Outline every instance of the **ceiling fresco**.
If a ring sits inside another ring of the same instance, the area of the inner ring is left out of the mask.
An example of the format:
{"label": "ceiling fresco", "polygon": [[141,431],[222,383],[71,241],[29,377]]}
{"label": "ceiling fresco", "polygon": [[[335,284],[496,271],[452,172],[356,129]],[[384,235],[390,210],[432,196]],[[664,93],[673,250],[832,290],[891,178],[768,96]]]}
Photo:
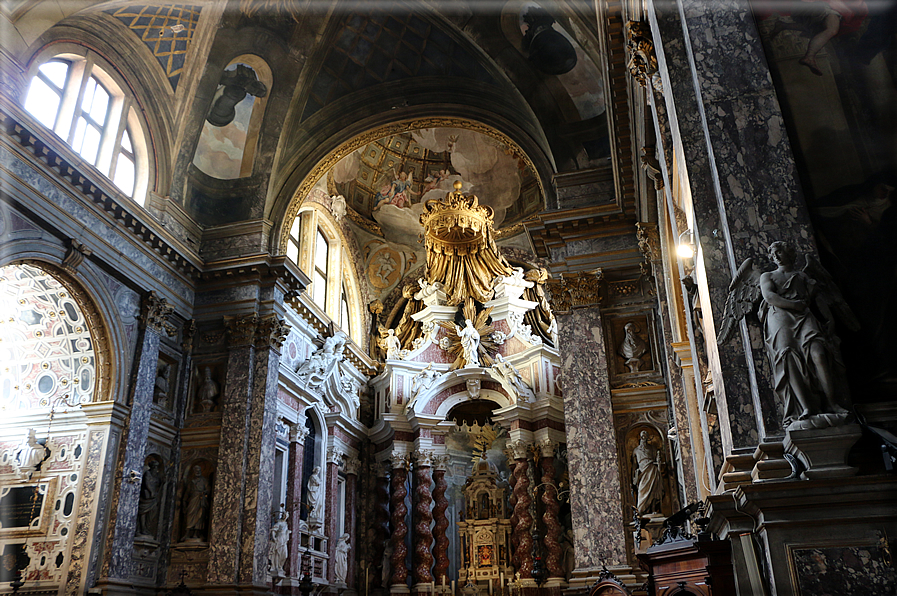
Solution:
{"label": "ceiling fresco", "polygon": [[384,137],[358,149],[337,163],[326,175],[328,193],[344,196],[348,205],[362,217],[378,222],[386,239],[406,244],[415,243],[422,230],[419,221],[426,200],[443,198],[457,179],[464,182],[463,190],[477,195],[481,203],[494,209],[496,229],[511,225],[540,210],[542,201],[539,185],[534,173],[512,150],[499,140],[476,131],[458,128],[440,127],[414,130]]}

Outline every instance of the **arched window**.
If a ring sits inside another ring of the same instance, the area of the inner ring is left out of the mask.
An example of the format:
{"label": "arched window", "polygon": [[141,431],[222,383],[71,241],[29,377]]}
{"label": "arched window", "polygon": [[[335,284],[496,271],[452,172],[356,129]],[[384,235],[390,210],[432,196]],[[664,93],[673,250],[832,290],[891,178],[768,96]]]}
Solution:
{"label": "arched window", "polygon": [[363,326],[359,305],[361,301],[350,254],[346,248],[342,234],[330,214],[317,203],[309,202],[301,208],[300,212],[290,224],[286,250],[287,258],[299,266],[311,278],[311,284],[306,293],[316,307],[335,323],[355,342],[359,342],[357,334]]}
{"label": "arched window", "polygon": [[[140,122],[135,99],[124,91],[127,87],[115,70],[102,63],[98,56],[79,47],[71,52],[49,53],[49,59],[42,62],[38,58],[24,101],[24,108],[41,123],[62,138],[87,162],[112,181],[124,194],[142,204],[148,187],[149,173],[149,162],[145,144],[146,136]],[[83,54],[73,53],[80,50]]]}

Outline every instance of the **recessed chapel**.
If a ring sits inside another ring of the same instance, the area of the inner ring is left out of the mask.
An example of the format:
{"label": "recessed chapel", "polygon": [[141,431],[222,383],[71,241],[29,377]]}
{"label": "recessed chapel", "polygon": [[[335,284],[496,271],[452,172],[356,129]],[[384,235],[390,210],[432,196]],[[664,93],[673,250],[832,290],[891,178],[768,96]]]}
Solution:
{"label": "recessed chapel", "polygon": [[251,595],[318,596],[781,596],[897,594],[897,116],[897,0],[376,0],[233,0],[157,1],[3,0],[0,14],[0,593],[69,596]]}

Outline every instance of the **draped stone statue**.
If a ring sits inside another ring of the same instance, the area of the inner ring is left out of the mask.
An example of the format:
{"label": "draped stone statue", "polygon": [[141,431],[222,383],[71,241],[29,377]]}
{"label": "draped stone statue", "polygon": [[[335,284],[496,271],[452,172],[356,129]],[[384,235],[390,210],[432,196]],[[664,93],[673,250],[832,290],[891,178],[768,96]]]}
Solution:
{"label": "draped stone statue", "polygon": [[344,533],[338,540],[335,553],[334,572],[335,579],[337,583],[346,583],[348,572],[348,554],[351,547],[349,543],[350,534]]}
{"label": "draped stone statue", "polygon": [[536,397],[534,392],[530,386],[525,382],[517,368],[500,354],[496,354],[493,368],[505,379],[513,386],[519,397],[524,402],[530,402],[535,401]]}
{"label": "draped stone statue", "polygon": [[164,481],[160,468],[160,461],[151,458],[144,467],[138,504],[138,511],[136,535],[141,536],[155,537],[157,529],[158,511]]}
{"label": "draped stone statue", "polygon": [[281,510],[276,521],[272,525],[269,535],[269,572],[272,577],[284,577],[284,572],[283,566],[288,557],[288,544],[291,531],[288,526],[286,513]]}
{"label": "draped stone statue", "polygon": [[846,423],[850,413],[836,401],[836,378],[843,368],[837,346],[839,342],[835,334],[835,313],[850,331],[858,329],[858,322],[828,274],[816,260],[809,256],[804,270],[794,270],[796,254],[791,246],[783,242],[773,242],[768,249],[769,257],[778,268],[761,274],[754,268],[751,259],[747,259],[739,268],[730,286],[718,342],[723,343],[732,338],[739,321],[756,308],[763,327],[764,339],[772,373],[771,383],[784,408],[784,426],[786,430],[824,428]]}
{"label": "draped stone statue", "polygon": [[34,429],[29,429],[26,437],[16,450],[15,463],[16,471],[19,477],[25,481],[30,481],[34,473],[39,469],[41,464],[49,454],[49,450],[38,442],[36,438],[36,433]]}
{"label": "draped stone statue", "polygon": [[641,357],[648,352],[648,347],[647,343],[642,337],[638,335],[639,328],[634,322],[628,322],[624,327],[625,336],[620,348],[619,353],[625,360],[630,373],[634,373],[639,371],[642,364]]}
{"label": "draped stone statue", "polygon": [[207,539],[210,488],[208,480],[204,477],[201,465],[197,464],[192,467],[192,474],[186,481],[183,502],[184,533],[181,541],[203,541]]}
{"label": "draped stone statue", "polygon": [[633,451],[631,456],[633,473],[632,484],[636,498],[638,514],[661,513],[662,489],[661,469],[660,468],[662,460],[659,450],[649,443],[649,432],[644,430],[639,433],[640,441]]}
{"label": "draped stone statue", "polygon": [[480,339],[480,335],[469,318],[465,320],[465,325],[462,329],[458,324],[454,326],[460,342],[465,363],[464,368],[480,367],[478,352]]}
{"label": "draped stone statue", "polygon": [[308,510],[308,521],[310,526],[315,527],[321,524],[321,503],[323,488],[323,484],[322,473],[319,465],[314,467],[307,483],[307,493],[306,502]]}
{"label": "draped stone statue", "polygon": [[393,359],[400,358],[401,349],[401,343],[399,339],[396,335],[394,329],[388,329],[386,338],[384,340],[384,347],[386,351],[386,357],[389,359]]}
{"label": "draped stone statue", "polygon": [[219,386],[212,378],[212,370],[207,365],[204,369],[204,377],[198,392],[198,396],[201,412],[211,412],[215,405],[215,400],[219,394]]}
{"label": "draped stone statue", "polygon": [[169,378],[171,369],[171,365],[160,361],[157,371],[157,375],[154,384],[153,400],[155,404],[163,405],[167,402],[169,389]]}

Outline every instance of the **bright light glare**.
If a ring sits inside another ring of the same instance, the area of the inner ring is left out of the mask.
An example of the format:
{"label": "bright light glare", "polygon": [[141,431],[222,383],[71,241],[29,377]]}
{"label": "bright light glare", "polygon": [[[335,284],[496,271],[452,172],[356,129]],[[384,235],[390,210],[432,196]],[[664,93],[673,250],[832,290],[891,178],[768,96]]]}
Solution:
{"label": "bright light glare", "polygon": [[694,257],[694,251],[693,247],[689,244],[685,243],[679,243],[676,249],[676,252],[679,257],[685,259],[690,259]]}

